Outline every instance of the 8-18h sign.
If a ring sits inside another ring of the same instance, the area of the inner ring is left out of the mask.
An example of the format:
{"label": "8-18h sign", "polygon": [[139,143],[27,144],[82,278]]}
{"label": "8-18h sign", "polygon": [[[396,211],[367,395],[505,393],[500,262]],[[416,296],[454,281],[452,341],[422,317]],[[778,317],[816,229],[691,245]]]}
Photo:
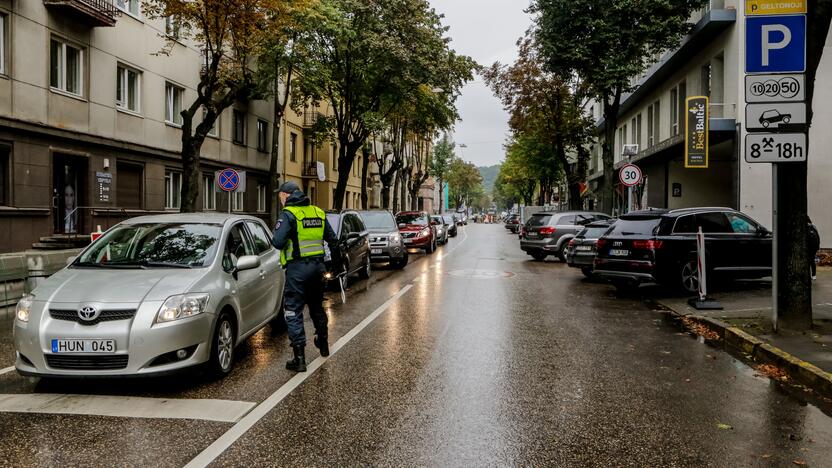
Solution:
{"label": "8-18h sign", "polygon": [[709,133],[709,99],[705,96],[696,96],[686,99],[685,138],[685,168],[708,168],[709,144],[708,131]]}

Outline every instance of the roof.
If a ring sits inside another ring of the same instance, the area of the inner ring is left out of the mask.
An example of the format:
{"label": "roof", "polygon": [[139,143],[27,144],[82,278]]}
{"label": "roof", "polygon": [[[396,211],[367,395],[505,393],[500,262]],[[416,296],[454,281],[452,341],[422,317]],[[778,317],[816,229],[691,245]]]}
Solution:
{"label": "roof", "polygon": [[736,210],[728,207],[691,207],[689,208],[684,208],[671,210],[663,209],[651,209],[638,211],[634,211],[621,215],[619,219],[653,219],[664,216],[673,217],[689,214],[693,214],[705,212],[712,212],[716,211],[725,212],[732,212]]}
{"label": "roof", "polygon": [[624,214],[619,217],[619,219],[629,220],[646,219],[653,219],[661,217],[671,212],[665,209],[647,209],[649,210],[632,211]]}
{"label": "roof", "polygon": [[230,220],[257,220],[261,219],[253,216],[232,213],[205,212],[201,213],[176,213],[142,216],[126,220],[123,222],[129,224],[152,223],[201,223],[224,224]]}

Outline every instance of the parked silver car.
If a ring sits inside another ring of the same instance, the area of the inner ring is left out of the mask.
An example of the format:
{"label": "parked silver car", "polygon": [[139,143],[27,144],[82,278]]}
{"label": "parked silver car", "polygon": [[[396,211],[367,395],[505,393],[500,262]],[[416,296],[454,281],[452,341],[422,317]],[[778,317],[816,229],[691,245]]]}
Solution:
{"label": "parked silver car", "polygon": [[437,244],[446,245],[449,239],[450,227],[446,223],[445,219],[440,215],[431,215],[431,223],[436,229]]}
{"label": "parked silver car", "polygon": [[397,226],[395,217],[389,211],[381,210],[368,210],[359,212],[369,233],[370,247],[370,257],[373,262],[388,262],[395,268],[404,268],[408,262],[408,252],[403,243],[402,238]]}
{"label": "parked silver car", "polygon": [[551,255],[557,256],[561,261],[565,261],[565,256],[568,242],[589,223],[596,221],[602,221],[611,219],[608,215],[600,213],[584,211],[569,211],[565,212],[542,212],[533,214],[523,226],[521,242],[521,249],[530,255],[536,260],[542,260]]}
{"label": "parked silver car", "polygon": [[64,269],[44,281],[18,303],[13,327],[17,370],[24,375],[55,376],[111,376],[164,374],[205,363],[213,373],[223,376],[232,370],[236,346],[272,320],[282,319],[281,301],[285,278],[279,263],[279,252],[271,245],[271,233],[262,220],[253,217],[218,214],[174,214],[134,218],[116,225],[86,249]]}

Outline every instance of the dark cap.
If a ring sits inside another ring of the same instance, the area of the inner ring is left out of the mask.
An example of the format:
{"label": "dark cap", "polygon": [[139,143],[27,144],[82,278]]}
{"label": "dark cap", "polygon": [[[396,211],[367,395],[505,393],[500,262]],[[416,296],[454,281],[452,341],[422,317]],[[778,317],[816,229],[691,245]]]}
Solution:
{"label": "dark cap", "polygon": [[277,191],[279,192],[292,194],[293,193],[300,190],[300,187],[294,182],[290,181],[286,181],[281,185],[280,186]]}

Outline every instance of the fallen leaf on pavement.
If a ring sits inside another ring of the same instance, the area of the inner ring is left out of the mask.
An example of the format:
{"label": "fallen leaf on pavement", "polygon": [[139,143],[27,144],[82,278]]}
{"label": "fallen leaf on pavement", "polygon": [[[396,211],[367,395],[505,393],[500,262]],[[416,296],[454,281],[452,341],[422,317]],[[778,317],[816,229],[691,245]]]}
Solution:
{"label": "fallen leaf on pavement", "polygon": [[723,423],[718,423],[717,425],[718,429],[725,430],[730,430],[734,428],[730,425]]}
{"label": "fallen leaf on pavement", "polygon": [[806,464],[808,463],[803,460],[797,459],[799,460],[795,460],[792,462],[796,465],[803,466],[808,465]]}
{"label": "fallen leaf on pavement", "polygon": [[685,382],[690,383],[691,381],[691,379],[685,379]]}
{"label": "fallen leaf on pavement", "polygon": [[772,457],[772,455],[770,454],[764,454],[763,453],[762,458],[767,459]]}

